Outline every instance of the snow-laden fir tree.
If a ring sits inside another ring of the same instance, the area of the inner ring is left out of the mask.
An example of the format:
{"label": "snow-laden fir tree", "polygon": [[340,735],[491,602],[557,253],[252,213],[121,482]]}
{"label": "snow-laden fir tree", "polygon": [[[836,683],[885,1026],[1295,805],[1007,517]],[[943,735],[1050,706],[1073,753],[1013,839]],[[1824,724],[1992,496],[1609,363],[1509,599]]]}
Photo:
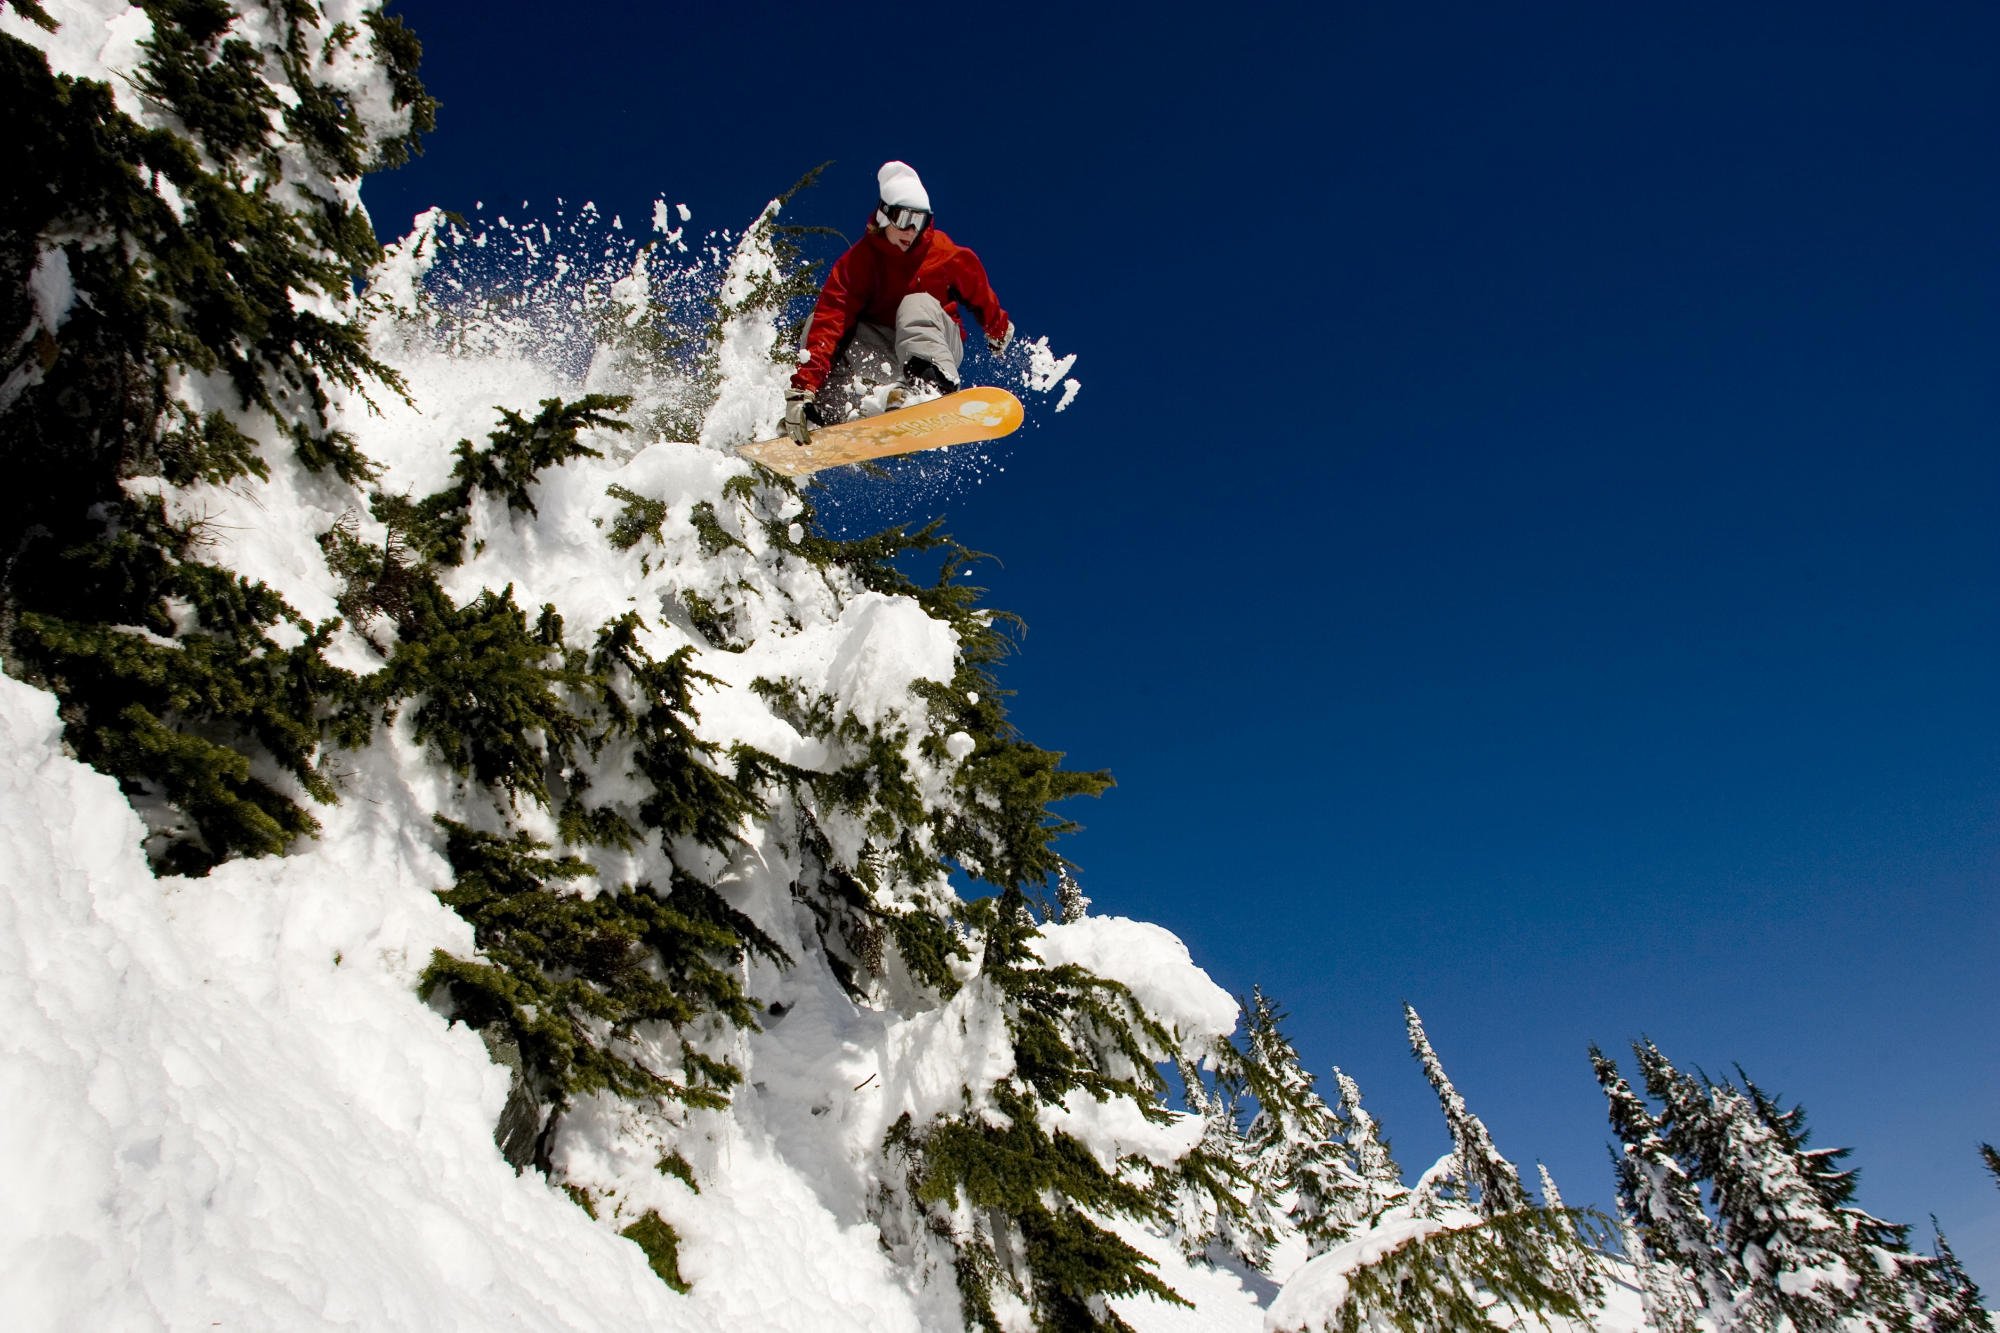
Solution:
{"label": "snow-laden fir tree", "polygon": [[1612,1127],[1620,1144],[1613,1157],[1618,1205],[1636,1243],[1627,1253],[1639,1272],[1650,1321],[1664,1333],[1692,1333],[1698,1312],[1715,1328],[1729,1328],[1742,1278],[1731,1271],[1701,1201],[1699,1187],[1669,1148],[1663,1128],[1610,1059],[1593,1047],[1590,1055],[1597,1078],[1607,1098]]}
{"label": "snow-laden fir tree", "polygon": [[[1648,1092],[1663,1108],[1656,1121],[1667,1149],[1689,1179],[1707,1183],[1714,1216],[1714,1259],[1705,1280],[1706,1314],[1716,1328],[1728,1330],[1834,1330],[1890,1333],[1951,1327],[1960,1317],[1953,1283],[1940,1275],[1938,1259],[1909,1251],[1906,1228],[1874,1218],[1853,1204],[1855,1175],[1839,1165],[1847,1150],[1811,1148],[1802,1107],[1785,1108],[1745,1077],[1741,1086],[1692,1077],[1675,1068],[1650,1041],[1634,1047]],[[1726,1302],[1714,1293],[1725,1279],[1732,1287]],[[1694,1227],[1682,1230],[1681,1242],[1691,1244]],[[1620,1098],[1613,1096],[1614,1123],[1620,1115]]]}
{"label": "snow-laden fir tree", "polygon": [[1277,1236],[1275,1202],[1259,1188],[1241,1124],[1246,1086],[1242,1056],[1232,1044],[1218,1043],[1200,1063],[1184,1054],[1175,1061],[1186,1104],[1203,1124],[1200,1142],[1161,1183],[1169,1231],[1188,1260],[1207,1262],[1228,1258],[1256,1271],[1266,1271]]}
{"label": "snow-laden fir tree", "polygon": [[1990,1333],[1995,1326],[1992,1316],[1985,1307],[1981,1290],[1962,1265],[1933,1216],[1933,1262],[1927,1275],[1931,1298],[1919,1327],[1923,1333]]}
{"label": "snow-laden fir tree", "polygon": [[1249,1091],[1259,1106],[1247,1132],[1246,1150],[1260,1194],[1289,1200],[1288,1217],[1315,1256],[1348,1239],[1369,1212],[1369,1188],[1353,1165],[1347,1127],[1321,1096],[1281,1026],[1284,1015],[1258,987],[1244,1008],[1245,1060]]}
{"label": "snow-laden fir tree", "polygon": [[1537,1162],[1537,1174],[1542,1193],[1542,1207],[1552,1219],[1555,1226],[1573,1240],[1575,1244],[1556,1247],[1551,1256],[1552,1263],[1578,1280],[1589,1280],[1593,1270],[1599,1266],[1599,1260],[1588,1252],[1589,1247],[1579,1234],[1575,1217],[1565,1204],[1558,1186],[1546,1164]]}
{"label": "snow-laden fir tree", "polygon": [[1091,900],[1083,891],[1071,866],[1064,864],[1058,868],[1056,890],[1056,919],[1063,923],[1070,923],[1080,920],[1088,914]]}
{"label": "snow-laden fir tree", "polygon": [[1507,1329],[1535,1320],[1583,1320],[1602,1297],[1601,1226],[1591,1216],[1535,1205],[1446,1076],[1413,1008],[1404,1007],[1414,1052],[1438,1091],[1455,1144],[1407,1196],[1378,1217],[1368,1231],[1312,1260],[1292,1279],[1271,1311],[1271,1328],[1336,1332]]}
{"label": "snow-laden fir tree", "polygon": [[1364,1108],[1357,1081],[1336,1066],[1332,1071],[1340,1093],[1336,1115],[1344,1129],[1347,1154],[1360,1186],[1351,1199],[1356,1209],[1353,1221],[1364,1230],[1374,1227],[1388,1211],[1408,1198],[1409,1188],[1403,1183],[1401,1169],[1395,1162],[1389,1140],[1382,1135],[1372,1115]]}
{"label": "snow-laden fir tree", "polygon": [[434,105],[415,78],[417,45],[401,24],[370,5],[337,22],[314,3],[261,8],[252,22],[223,0],[151,4],[137,67],[116,83],[54,74],[41,49],[0,33],[0,110],[11,144],[10,184],[0,219],[0,428],[8,442],[10,483],[0,498],[0,632],[9,669],[48,686],[63,699],[71,747],[124,782],[157,831],[152,849],[160,863],[197,871],[231,855],[276,852],[316,826],[299,799],[331,800],[322,742],[357,738],[350,678],[324,656],[331,629],[305,620],[268,587],[209,563],[202,514],[174,503],[179,487],[267,479],[278,466],[356,480],[369,468],[331,417],[335,391],[397,394],[399,379],[370,349],[355,286],[381,254],[357,194],[362,171],[402,160],[431,126]]}
{"label": "snow-laden fir tree", "polygon": [[1531,1202],[1516,1167],[1499,1152],[1484,1124],[1470,1109],[1452,1084],[1428,1038],[1414,1006],[1404,1004],[1407,1034],[1413,1051],[1437,1094],[1454,1145],[1452,1178],[1465,1203],[1489,1218],[1528,1207]]}
{"label": "snow-laden fir tree", "polygon": [[[1850,1148],[1810,1148],[1811,1135],[1802,1106],[1783,1107],[1739,1069],[1742,1088],[1760,1119],[1796,1161],[1823,1206],[1827,1206],[1846,1233],[1848,1246],[1858,1254],[1861,1282],[1856,1308],[1859,1318],[1891,1330],[1908,1328],[1928,1333],[1963,1327],[1984,1330],[1983,1322],[1968,1323],[1964,1271],[1948,1272],[1942,1235],[1932,1256],[1917,1254],[1909,1247],[1909,1227],[1872,1216],[1854,1202],[1859,1173],[1843,1165]],[[1976,1288],[1970,1298],[1977,1304]]]}
{"label": "snow-laden fir tree", "polygon": [[[1696,1333],[1693,1304],[1687,1285],[1678,1274],[1668,1273],[1648,1252],[1635,1219],[1622,1193],[1614,1198],[1617,1232],[1621,1247],[1631,1266],[1633,1279],[1638,1287],[1647,1327],[1660,1333]],[[1612,1159],[1615,1175],[1622,1169],[1623,1164],[1614,1152]]]}

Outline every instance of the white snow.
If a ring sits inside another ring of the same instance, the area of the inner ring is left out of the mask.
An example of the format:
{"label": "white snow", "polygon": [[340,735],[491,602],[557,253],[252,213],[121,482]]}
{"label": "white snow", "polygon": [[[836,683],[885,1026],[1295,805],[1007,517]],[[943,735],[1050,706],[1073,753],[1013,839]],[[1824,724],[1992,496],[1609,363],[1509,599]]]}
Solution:
{"label": "white snow", "polygon": [[0,30],[42,49],[53,73],[104,82],[110,86],[119,110],[137,117],[144,112],[144,101],[123,75],[139,63],[141,42],[153,36],[152,22],[141,8],[113,0],[44,0],[43,8],[58,26],[53,34],[43,32],[11,6],[0,12]]}
{"label": "white snow", "polygon": [[760,284],[776,276],[776,257],[769,242],[779,205],[773,200],[736,245],[721,290],[725,318],[718,353],[722,383],[720,396],[703,423],[701,443],[718,446],[772,438],[776,436],[792,368],[773,356],[777,330],[777,311],[751,302]]}
{"label": "white snow", "polygon": [[309,857],[237,862],[200,881],[155,880],[138,851],[144,830],[112,781],[62,756],[53,699],[9,678],[0,684],[0,998],[10,1018],[0,1029],[0,1272],[8,1272],[6,1322],[15,1329],[352,1326],[484,1330],[517,1323],[608,1328],[628,1320],[695,1328],[634,1247],[598,1228],[536,1177],[517,1178],[492,1149],[490,1133],[507,1081],[469,1030],[445,1027],[413,994],[414,973],[435,946],[465,947],[464,927],[429,894],[448,872],[376,804],[393,780],[376,773],[327,818],[327,833]]}
{"label": "white snow", "polygon": [[1075,964],[1127,985],[1140,1005],[1167,1023],[1182,1042],[1198,1049],[1205,1039],[1221,1038],[1235,1029],[1238,1011],[1236,1001],[1194,964],[1184,943],[1162,926],[1125,918],[1088,916],[1076,922],[1047,924],[1030,947],[1049,965]]}
{"label": "white snow", "polygon": [[1384,1222],[1361,1237],[1308,1262],[1288,1280],[1267,1314],[1266,1328],[1272,1333],[1299,1333],[1323,1327],[1345,1301],[1353,1273],[1401,1247],[1447,1230],[1478,1224],[1478,1218],[1470,1214],[1448,1214],[1438,1217],[1404,1216]]}

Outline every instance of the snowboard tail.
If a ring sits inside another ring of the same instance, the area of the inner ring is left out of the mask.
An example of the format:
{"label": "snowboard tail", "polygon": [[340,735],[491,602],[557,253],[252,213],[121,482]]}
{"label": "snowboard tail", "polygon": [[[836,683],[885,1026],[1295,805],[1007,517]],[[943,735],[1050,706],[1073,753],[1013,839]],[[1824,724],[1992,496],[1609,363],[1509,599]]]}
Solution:
{"label": "snowboard tail", "polygon": [[953,445],[1002,438],[1019,428],[1025,418],[1021,403],[1010,392],[996,388],[970,388],[878,415],[813,430],[810,444],[801,446],[787,437],[738,446],[737,454],[785,475],[803,477],[828,468]]}

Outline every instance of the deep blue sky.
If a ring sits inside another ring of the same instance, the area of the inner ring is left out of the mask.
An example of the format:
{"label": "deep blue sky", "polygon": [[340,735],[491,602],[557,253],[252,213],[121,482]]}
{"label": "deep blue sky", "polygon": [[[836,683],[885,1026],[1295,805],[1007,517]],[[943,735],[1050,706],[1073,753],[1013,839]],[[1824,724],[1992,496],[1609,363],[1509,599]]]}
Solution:
{"label": "deep blue sky", "polygon": [[427,204],[594,202],[637,220],[659,194],[693,208],[695,228],[738,227],[809,166],[837,164],[789,216],[855,231],[884,158],[914,163],[953,237],[977,249],[1022,329],[1077,354],[1078,401],[997,450],[981,484],[891,485],[842,509],[887,523],[943,514],[962,541],[1002,557],[982,580],[1031,630],[1004,677],[1028,737],[1119,779],[1068,847],[1099,910],[1165,923],[1228,988],[1277,996],[1311,1070],[1353,1072],[1413,1177],[1447,1146],[1434,1101],[1403,1041],[1399,1003],[1415,1003],[1459,1088],[1524,1170],[1546,1159],[1571,1202],[1608,1202],[1605,1115],[1584,1052],[1650,1034],[1679,1063],[1750,1076],[1807,1107],[1820,1144],[1854,1146],[1865,1206],[1921,1229],[1934,1211],[1991,1298],[2000,1298],[2000,1196],[1975,1154],[2000,1131],[2000,214],[2000,9],[1980,4],[1348,4],[1221,8],[446,3],[407,0],[441,118],[425,156],[366,191],[385,236]]}

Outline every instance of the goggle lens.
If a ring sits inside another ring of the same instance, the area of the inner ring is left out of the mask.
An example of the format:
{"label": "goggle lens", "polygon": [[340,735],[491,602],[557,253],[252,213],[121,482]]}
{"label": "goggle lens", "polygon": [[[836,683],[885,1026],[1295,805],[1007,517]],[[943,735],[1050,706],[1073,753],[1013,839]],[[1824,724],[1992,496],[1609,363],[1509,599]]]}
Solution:
{"label": "goggle lens", "polygon": [[898,229],[921,229],[928,224],[931,215],[928,211],[905,206],[892,206],[883,205],[878,210],[878,218],[883,226]]}

